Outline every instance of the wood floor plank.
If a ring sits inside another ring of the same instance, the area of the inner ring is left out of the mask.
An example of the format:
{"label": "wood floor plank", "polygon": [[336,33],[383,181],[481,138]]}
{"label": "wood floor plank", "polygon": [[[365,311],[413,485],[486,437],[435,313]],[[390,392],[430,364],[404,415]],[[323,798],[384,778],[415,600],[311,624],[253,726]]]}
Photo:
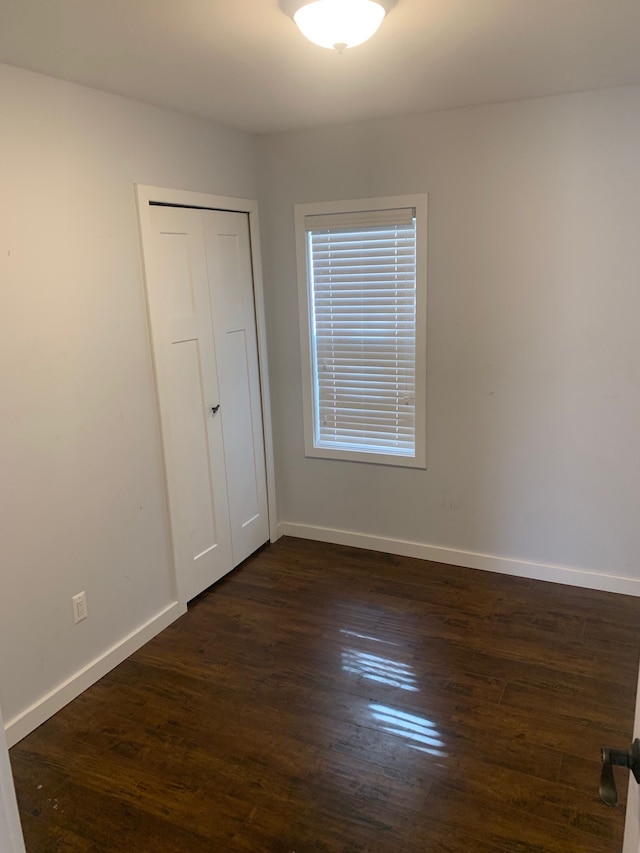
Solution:
{"label": "wood floor plank", "polygon": [[457,791],[445,784],[432,789],[429,804],[429,815],[451,826],[454,833],[460,819],[460,814],[464,813],[464,825],[466,830],[511,853],[596,853],[606,853],[617,846],[612,847],[612,842],[566,824],[550,821],[538,815],[526,820],[520,811],[505,806],[495,809],[489,801]]}
{"label": "wood floor plank", "polygon": [[455,724],[468,726],[475,736],[490,734],[503,740],[507,737],[511,741],[525,743],[533,747],[544,747],[560,754],[566,753],[580,757],[598,758],[603,741],[612,740],[618,742],[627,736],[623,726],[612,718],[610,729],[605,732],[599,727],[577,723],[555,715],[549,711],[543,714],[501,706],[497,707],[478,702],[460,702],[451,716]]}
{"label": "wood floor plank", "polygon": [[[621,853],[625,808],[609,809],[597,797],[600,746],[627,747],[631,741],[640,638],[640,600],[287,537],[262,549],[190,605],[186,614],[10,751],[28,852],[249,853]],[[616,773],[623,805],[628,772]]]}
{"label": "wood floor plank", "polygon": [[[561,719],[577,725],[588,725],[601,732],[604,739],[608,739],[610,730],[615,738],[620,730],[619,724],[616,720],[612,720],[612,708],[610,704],[601,704],[602,693],[587,703],[583,695],[572,695],[564,695],[554,709],[554,715]],[[549,696],[548,692],[538,687],[527,684],[509,683],[505,688],[501,699],[502,704],[512,708],[516,708],[541,715],[545,714],[549,704]]]}
{"label": "wood floor plank", "polygon": [[540,818],[568,827],[572,827],[589,836],[595,836],[621,844],[622,840],[621,827],[612,825],[606,812],[594,807],[597,795],[591,786],[591,799],[585,798],[582,791],[567,788],[560,782],[553,783],[530,777],[525,764],[521,770],[508,769],[462,756],[456,762],[456,773],[447,773],[442,780],[448,789],[454,789],[467,799],[484,801],[492,811],[507,808],[522,812],[522,822],[536,821]]}

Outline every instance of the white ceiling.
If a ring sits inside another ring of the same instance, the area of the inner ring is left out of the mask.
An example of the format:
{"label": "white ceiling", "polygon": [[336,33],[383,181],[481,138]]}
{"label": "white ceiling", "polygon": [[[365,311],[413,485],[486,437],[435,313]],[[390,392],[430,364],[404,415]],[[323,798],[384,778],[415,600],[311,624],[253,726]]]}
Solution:
{"label": "white ceiling", "polygon": [[267,132],[337,122],[640,83],[640,0],[400,0],[371,41],[341,55],[309,44],[274,0],[0,0],[0,61],[210,119],[252,132]]}

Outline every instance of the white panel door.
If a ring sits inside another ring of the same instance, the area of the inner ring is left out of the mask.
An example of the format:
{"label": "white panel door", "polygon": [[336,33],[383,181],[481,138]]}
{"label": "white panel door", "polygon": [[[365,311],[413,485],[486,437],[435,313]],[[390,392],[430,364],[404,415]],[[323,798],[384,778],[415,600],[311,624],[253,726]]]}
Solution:
{"label": "white panel door", "polygon": [[16,799],[5,735],[3,717],[0,709],[0,852],[5,853],[24,853],[25,849]]}
{"label": "white panel door", "polygon": [[175,559],[181,599],[190,600],[233,568],[269,539],[265,457],[251,253],[248,214],[161,205],[150,205],[152,251],[145,252],[147,288],[161,417]]}
{"label": "white panel door", "polygon": [[[640,853],[640,807],[639,786],[632,774],[630,772],[626,812],[625,829],[623,847],[623,853]],[[640,671],[639,674],[635,711],[634,738],[640,738]],[[626,744],[621,744],[620,749],[628,749]],[[617,747],[617,743],[612,745]]]}
{"label": "white panel door", "polygon": [[219,410],[214,414],[212,409],[220,404],[201,211],[195,209],[150,206],[153,240],[151,268],[147,270],[147,286],[161,415],[175,560],[181,599],[189,600],[212,584],[233,567],[222,424]]}
{"label": "white panel door", "polygon": [[217,358],[229,501],[229,509],[234,566],[245,559],[269,538],[264,442],[249,226],[248,214],[220,211],[203,211],[213,324]]}

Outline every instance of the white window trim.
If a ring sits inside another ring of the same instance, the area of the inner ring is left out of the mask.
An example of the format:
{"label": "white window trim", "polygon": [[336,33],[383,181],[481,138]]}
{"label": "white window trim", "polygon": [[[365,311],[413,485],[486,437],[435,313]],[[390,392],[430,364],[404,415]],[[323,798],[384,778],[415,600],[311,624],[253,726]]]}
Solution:
{"label": "white window trim", "polygon": [[[422,469],[426,469],[426,360],[427,338],[427,194],[413,194],[387,197],[294,205],[301,344],[305,455],[309,457],[361,462]],[[409,457],[390,454],[335,449],[315,446],[312,344],[309,274],[305,216],[324,215],[404,208],[415,207],[416,215],[416,343],[415,456]]]}

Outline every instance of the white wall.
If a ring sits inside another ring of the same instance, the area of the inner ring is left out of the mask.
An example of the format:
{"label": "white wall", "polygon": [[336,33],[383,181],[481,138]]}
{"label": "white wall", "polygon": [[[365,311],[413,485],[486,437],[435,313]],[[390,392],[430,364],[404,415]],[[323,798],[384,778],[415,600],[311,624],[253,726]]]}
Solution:
{"label": "white wall", "polygon": [[[166,511],[134,193],[134,182],[251,198],[257,197],[254,138],[208,123],[5,66],[0,66],[0,511],[2,554],[0,606],[0,698],[11,741],[38,722],[42,699],[54,691],[49,710],[100,674],[98,665],[77,679],[77,675],[128,637],[135,644],[138,629],[164,611],[174,599]],[[74,627],[70,597],[82,590],[87,592],[89,619]],[[55,693],[68,678],[73,680],[61,693]],[[34,704],[35,712],[21,717]]]}
{"label": "white wall", "polygon": [[[630,88],[264,136],[260,149],[261,191],[279,503],[282,530],[529,575],[640,593],[640,476],[640,90]],[[414,192],[429,192],[428,468],[427,472],[304,458],[294,241],[293,204]]]}

